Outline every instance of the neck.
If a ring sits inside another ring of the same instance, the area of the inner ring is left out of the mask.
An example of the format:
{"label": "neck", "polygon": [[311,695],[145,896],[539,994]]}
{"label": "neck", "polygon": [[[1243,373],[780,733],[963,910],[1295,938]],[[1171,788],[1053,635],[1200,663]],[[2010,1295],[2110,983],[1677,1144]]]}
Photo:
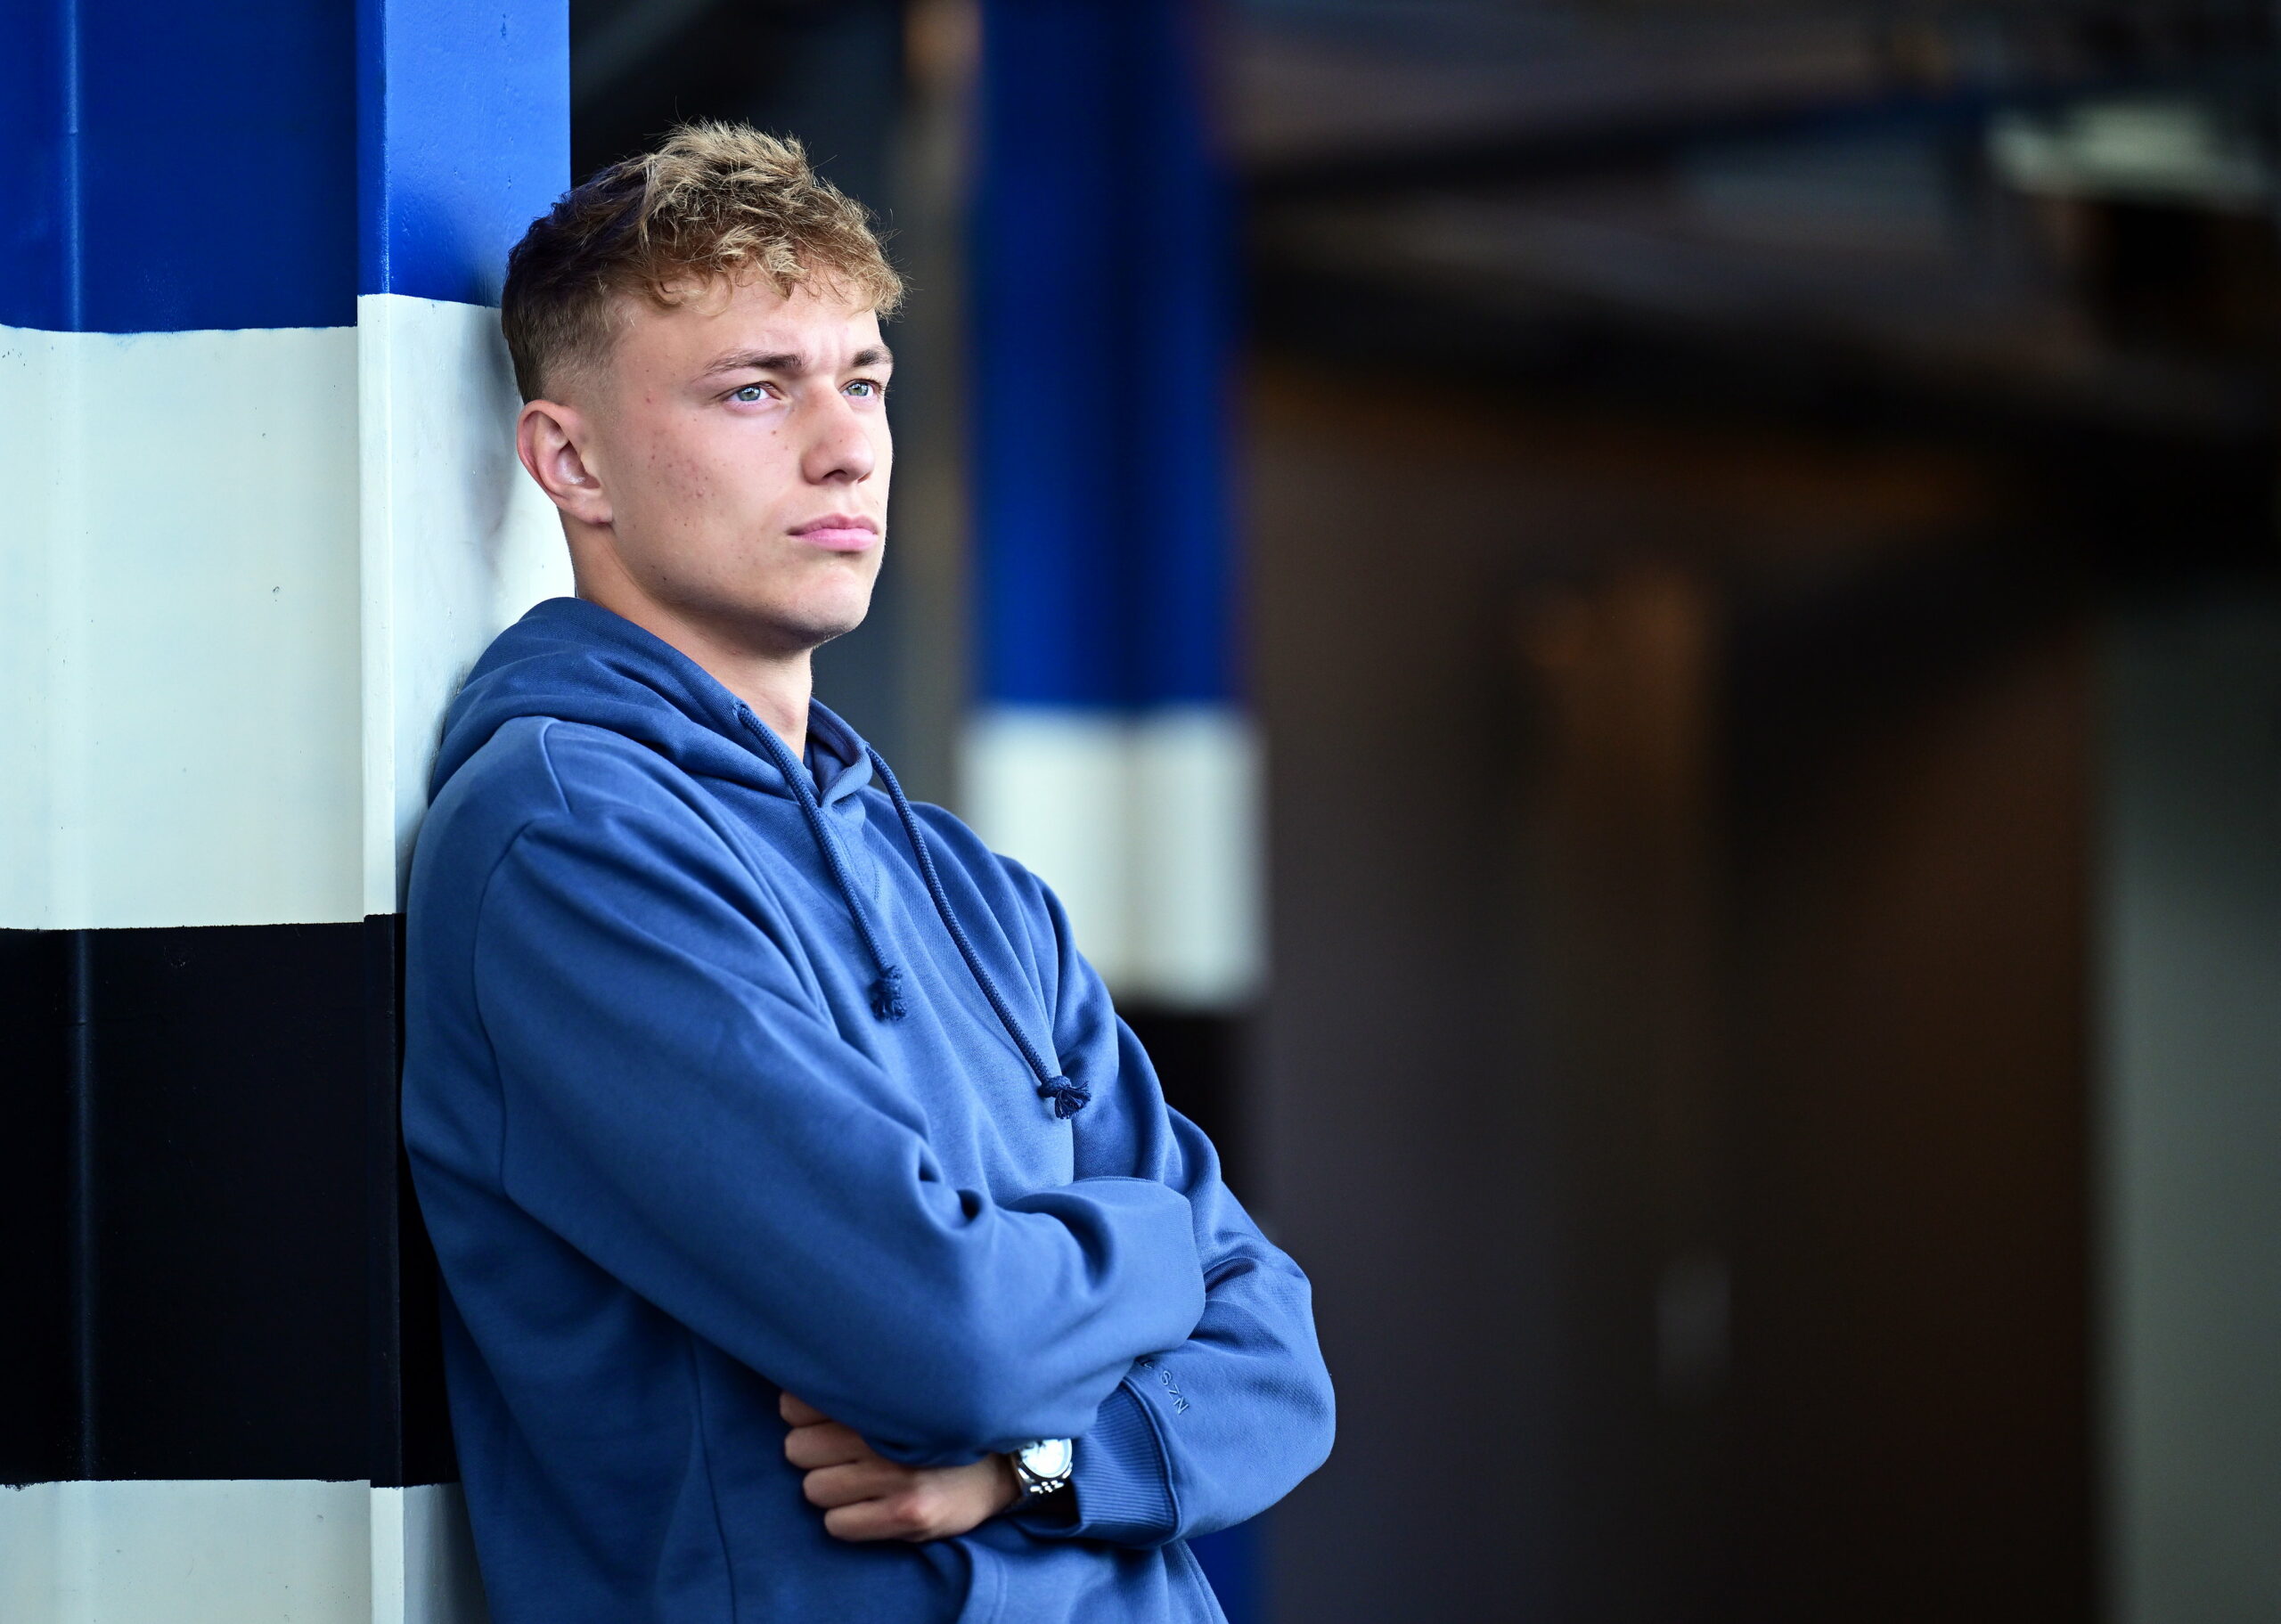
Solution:
{"label": "neck", "polygon": [[810,649],[779,655],[758,653],[709,633],[705,627],[674,616],[667,625],[637,618],[638,623],[685,654],[752,709],[758,718],[782,739],[796,760],[804,756],[813,682]]}
{"label": "neck", "polygon": [[732,632],[653,600],[620,570],[578,568],[573,557],[576,595],[597,604],[642,627],[688,657],[742,701],[782,739],[797,760],[805,755],[809,706],[813,692],[812,649],[804,646],[783,651],[758,648]]}

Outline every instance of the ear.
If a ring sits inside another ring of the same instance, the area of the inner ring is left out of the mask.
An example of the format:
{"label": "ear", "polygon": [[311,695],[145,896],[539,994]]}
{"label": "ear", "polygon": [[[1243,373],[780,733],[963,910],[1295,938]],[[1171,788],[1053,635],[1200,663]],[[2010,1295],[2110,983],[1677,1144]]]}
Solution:
{"label": "ear", "polygon": [[605,526],[612,523],[612,510],[591,455],[592,443],[587,423],[578,409],[543,398],[526,403],[517,422],[517,448],[520,461],[532,477],[566,517],[590,526]]}

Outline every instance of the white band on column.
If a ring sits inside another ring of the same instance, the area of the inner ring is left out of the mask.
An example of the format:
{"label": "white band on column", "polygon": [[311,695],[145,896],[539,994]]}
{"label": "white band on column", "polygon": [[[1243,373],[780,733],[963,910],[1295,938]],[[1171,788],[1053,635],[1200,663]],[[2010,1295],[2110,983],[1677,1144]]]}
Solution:
{"label": "white band on column", "polygon": [[1055,890],[1068,911],[1078,946],[1120,996],[1198,1011],[1236,1008],[1255,995],[1263,973],[1258,747],[1249,722],[1232,708],[1198,706],[1136,714],[1038,706],[996,706],[979,713],[969,724],[963,758],[964,812],[986,844],[1027,866]]}
{"label": "white band on column", "polygon": [[0,484],[15,505],[0,543],[0,597],[9,604],[9,635],[0,638],[0,926],[49,929],[347,921],[363,914],[356,854],[361,796],[356,714],[357,631],[356,334],[346,328],[115,334],[0,330]]}
{"label": "white band on column", "polygon": [[50,1624],[247,1624],[247,1620],[290,1618],[299,1624],[479,1624],[485,1614],[457,1485],[374,1489],[364,1482],[304,1480],[209,1481],[50,1481],[0,1492],[0,1618]]}
{"label": "white band on column", "polygon": [[399,295],[377,293],[358,298],[364,738],[363,912],[378,915],[400,910],[413,838],[427,804],[427,779],[437,744],[440,718],[467,671],[495,635],[536,601],[572,590],[567,551],[555,510],[518,463],[512,438],[519,404],[495,309]]}

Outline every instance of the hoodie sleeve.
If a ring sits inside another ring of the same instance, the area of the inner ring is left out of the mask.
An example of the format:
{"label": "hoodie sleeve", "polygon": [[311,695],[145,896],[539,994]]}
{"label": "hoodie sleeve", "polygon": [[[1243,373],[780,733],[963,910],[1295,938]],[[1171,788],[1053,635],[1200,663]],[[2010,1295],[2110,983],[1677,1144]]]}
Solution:
{"label": "hoodie sleeve", "polygon": [[1186,1197],[1206,1291],[1203,1316],[1188,1336],[1135,1360],[1076,1446],[1073,1516],[1026,1518],[1034,1532],[1145,1546],[1214,1531],[1254,1516],[1281,1498],[1328,1458],[1334,1429],[1333,1393],[1312,1322],[1310,1285],[1296,1262],[1269,1241],[1222,1179],[1218,1156],[1206,1135],[1165,1104],[1157,1077],[1140,1042],[1114,1011],[1102,980],[1075,951],[1057,900],[1042,896],[1058,943],[1056,1041],[1071,1074],[1091,1085],[1094,1103],[1076,1115],[1078,1175],[1143,1178]]}
{"label": "hoodie sleeve", "polygon": [[1185,1340],[1205,1303],[1189,1203],[1175,1185],[1129,1171],[1002,1203],[945,1182],[916,1108],[830,1022],[780,938],[764,897],[716,834],[682,811],[621,804],[534,820],[518,834],[489,874],[479,904],[472,972],[476,1007],[496,1059],[504,1124],[499,1177],[507,1196],[612,1276],[695,1333],[912,1465],[958,1461],[1036,1437],[1081,1433],[1140,1354]]}

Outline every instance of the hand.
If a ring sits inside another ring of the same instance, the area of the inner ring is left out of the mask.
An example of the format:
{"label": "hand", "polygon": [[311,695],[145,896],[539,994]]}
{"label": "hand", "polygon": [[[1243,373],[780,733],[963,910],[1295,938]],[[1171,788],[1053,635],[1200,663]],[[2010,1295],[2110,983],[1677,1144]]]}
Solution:
{"label": "hand", "polygon": [[1010,1457],[995,1454],[966,1466],[911,1467],[881,1457],[857,1434],[787,1391],[780,1400],[780,1415],[792,1426],[784,1446],[787,1460],[805,1473],[804,1493],[811,1503],[823,1508],[825,1530],[835,1538],[853,1542],[895,1539],[920,1543],[963,1534],[1006,1509],[1021,1496]]}

